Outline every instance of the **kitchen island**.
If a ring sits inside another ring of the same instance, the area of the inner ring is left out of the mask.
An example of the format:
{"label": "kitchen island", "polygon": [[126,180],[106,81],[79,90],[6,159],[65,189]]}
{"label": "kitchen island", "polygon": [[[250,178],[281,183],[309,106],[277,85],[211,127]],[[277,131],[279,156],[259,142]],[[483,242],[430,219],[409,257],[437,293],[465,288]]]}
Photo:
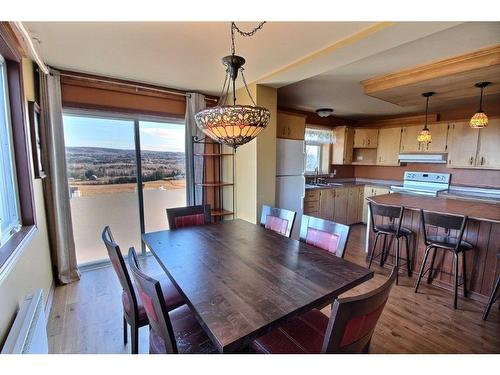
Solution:
{"label": "kitchen island", "polygon": [[[474,249],[466,254],[467,270],[467,282],[470,297],[485,302],[490,294],[495,280],[500,271],[496,256],[500,251],[500,203],[438,197],[419,196],[396,193],[377,196],[366,198],[370,201],[379,204],[405,207],[405,213],[403,219],[403,225],[413,231],[415,235],[411,237],[410,250],[412,255],[412,271],[415,278],[421,265],[425,251],[420,216],[420,209],[438,213],[469,216],[469,218],[463,239],[473,245]],[[452,277],[453,256],[448,252],[437,252],[435,267],[441,270],[434,275],[433,284],[451,290],[453,282]],[[367,228],[367,257],[370,253],[374,238],[369,221]],[[381,240],[376,249],[376,254],[380,252]],[[376,218],[376,223],[382,223],[382,218]],[[444,229],[439,229],[438,234],[444,234]],[[451,231],[450,236],[457,235]],[[391,255],[395,251],[391,249]]]}

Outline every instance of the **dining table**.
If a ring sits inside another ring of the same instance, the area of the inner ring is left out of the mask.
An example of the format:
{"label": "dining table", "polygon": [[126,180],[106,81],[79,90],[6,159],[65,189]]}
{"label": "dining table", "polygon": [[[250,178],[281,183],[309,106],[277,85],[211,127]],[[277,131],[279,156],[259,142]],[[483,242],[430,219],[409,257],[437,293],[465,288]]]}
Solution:
{"label": "dining table", "polygon": [[337,296],[373,277],[373,271],[336,256],[330,252],[284,236],[260,226],[240,219],[234,219],[211,224],[145,233],[143,240],[186,302],[220,353],[244,352],[253,340],[295,317],[314,308],[322,308],[332,303]]}

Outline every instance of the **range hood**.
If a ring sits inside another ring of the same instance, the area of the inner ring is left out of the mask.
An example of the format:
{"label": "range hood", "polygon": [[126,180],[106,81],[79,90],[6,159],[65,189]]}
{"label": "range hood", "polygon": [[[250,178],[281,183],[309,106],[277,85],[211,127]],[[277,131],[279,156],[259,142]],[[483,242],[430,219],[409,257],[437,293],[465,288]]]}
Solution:
{"label": "range hood", "polygon": [[405,163],[428,163],[447,164],[447,154],[432,154],[416,153],[414,154],[399,154],[398,158],[400,162]]}

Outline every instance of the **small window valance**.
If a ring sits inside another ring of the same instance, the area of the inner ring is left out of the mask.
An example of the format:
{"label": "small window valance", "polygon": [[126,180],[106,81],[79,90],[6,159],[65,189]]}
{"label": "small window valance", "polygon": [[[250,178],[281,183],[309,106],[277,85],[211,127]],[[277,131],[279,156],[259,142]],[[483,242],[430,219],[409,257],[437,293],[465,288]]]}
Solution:
{"label": "small window valance", "polygon": [[334,135],[333,131],[329,130],[318,129],[306,128],[305,133],[305,143],[312,145],[333,144],[335,142]]}

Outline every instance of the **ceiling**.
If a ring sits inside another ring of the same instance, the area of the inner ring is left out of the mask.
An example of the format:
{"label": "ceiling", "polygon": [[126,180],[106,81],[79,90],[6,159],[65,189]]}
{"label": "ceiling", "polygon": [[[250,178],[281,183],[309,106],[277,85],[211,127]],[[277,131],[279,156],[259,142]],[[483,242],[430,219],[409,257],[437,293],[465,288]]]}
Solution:
{"label": "ceiling", "polygon": [[[311,111],[321,107],[333,107],[337,116],[359,119],[372,116],[414,113],[421,111],[423,106],[402,107],[365,95],[360,82],[366,79],[500,43],[500,22],[467,23],[457,22],[269,22],[251,38],[236,37],[236,52],[247,59],[245,74],[248,82],[257,82],[278,88],[278,99],[281,106]],[[60,68],[218,95],[223,82],[224,68],[219,60],[230,52],[230,22],[23,22],[34,38],[37,50],[47,64]],[[237,25],[244,30],[252,29],[257,22],[242,22]]]}
{"label": "ceiling", "polygon": [[[419,113],[425,108],[425,100],[419,105],[402,107],[364,94],[361,81],[437,60],[461,54],[496,44],[500,44],[500,22],[482,23],[463,23],[432,34],[371,55],[335,68],[326,72],[280,88],[279,93],[279,104],[283,106],[305,110],[314,110],[321,107],[334,107],[336,116],[358,119],[375,116]],[[460,106],[469,104],[467,100],[460,100]],[[449,107],[451,103],[444,103],[441,108]],[[477,103],[477,98],[471,98],[472,102]],[[432,107],[431,99],[431,109],[438,110],[436,106]],[[427,23],[420,23],[423,29]],[[414,94],[419,97],[420,92]]]}
{"label": "ceiling", "polygon": [[[188,90],[194,90],[212,94],[219,94],[224,78],[224,67],[221,62],[222,57],[230,54],[230,22],[23,22],[25,26],[40,42],[36,47],[42,58],[49,65],[66,69]],[[321,49],[330,44],[366,28],[374,23],[365,22],[269,22],[251,38],[236,36],[236,53],[246,58],[245,73],[246,79],[250,82],[290,62]],[[249,30],[258,24],[254,22],[237,22],[238,27],[244,30]]]}

